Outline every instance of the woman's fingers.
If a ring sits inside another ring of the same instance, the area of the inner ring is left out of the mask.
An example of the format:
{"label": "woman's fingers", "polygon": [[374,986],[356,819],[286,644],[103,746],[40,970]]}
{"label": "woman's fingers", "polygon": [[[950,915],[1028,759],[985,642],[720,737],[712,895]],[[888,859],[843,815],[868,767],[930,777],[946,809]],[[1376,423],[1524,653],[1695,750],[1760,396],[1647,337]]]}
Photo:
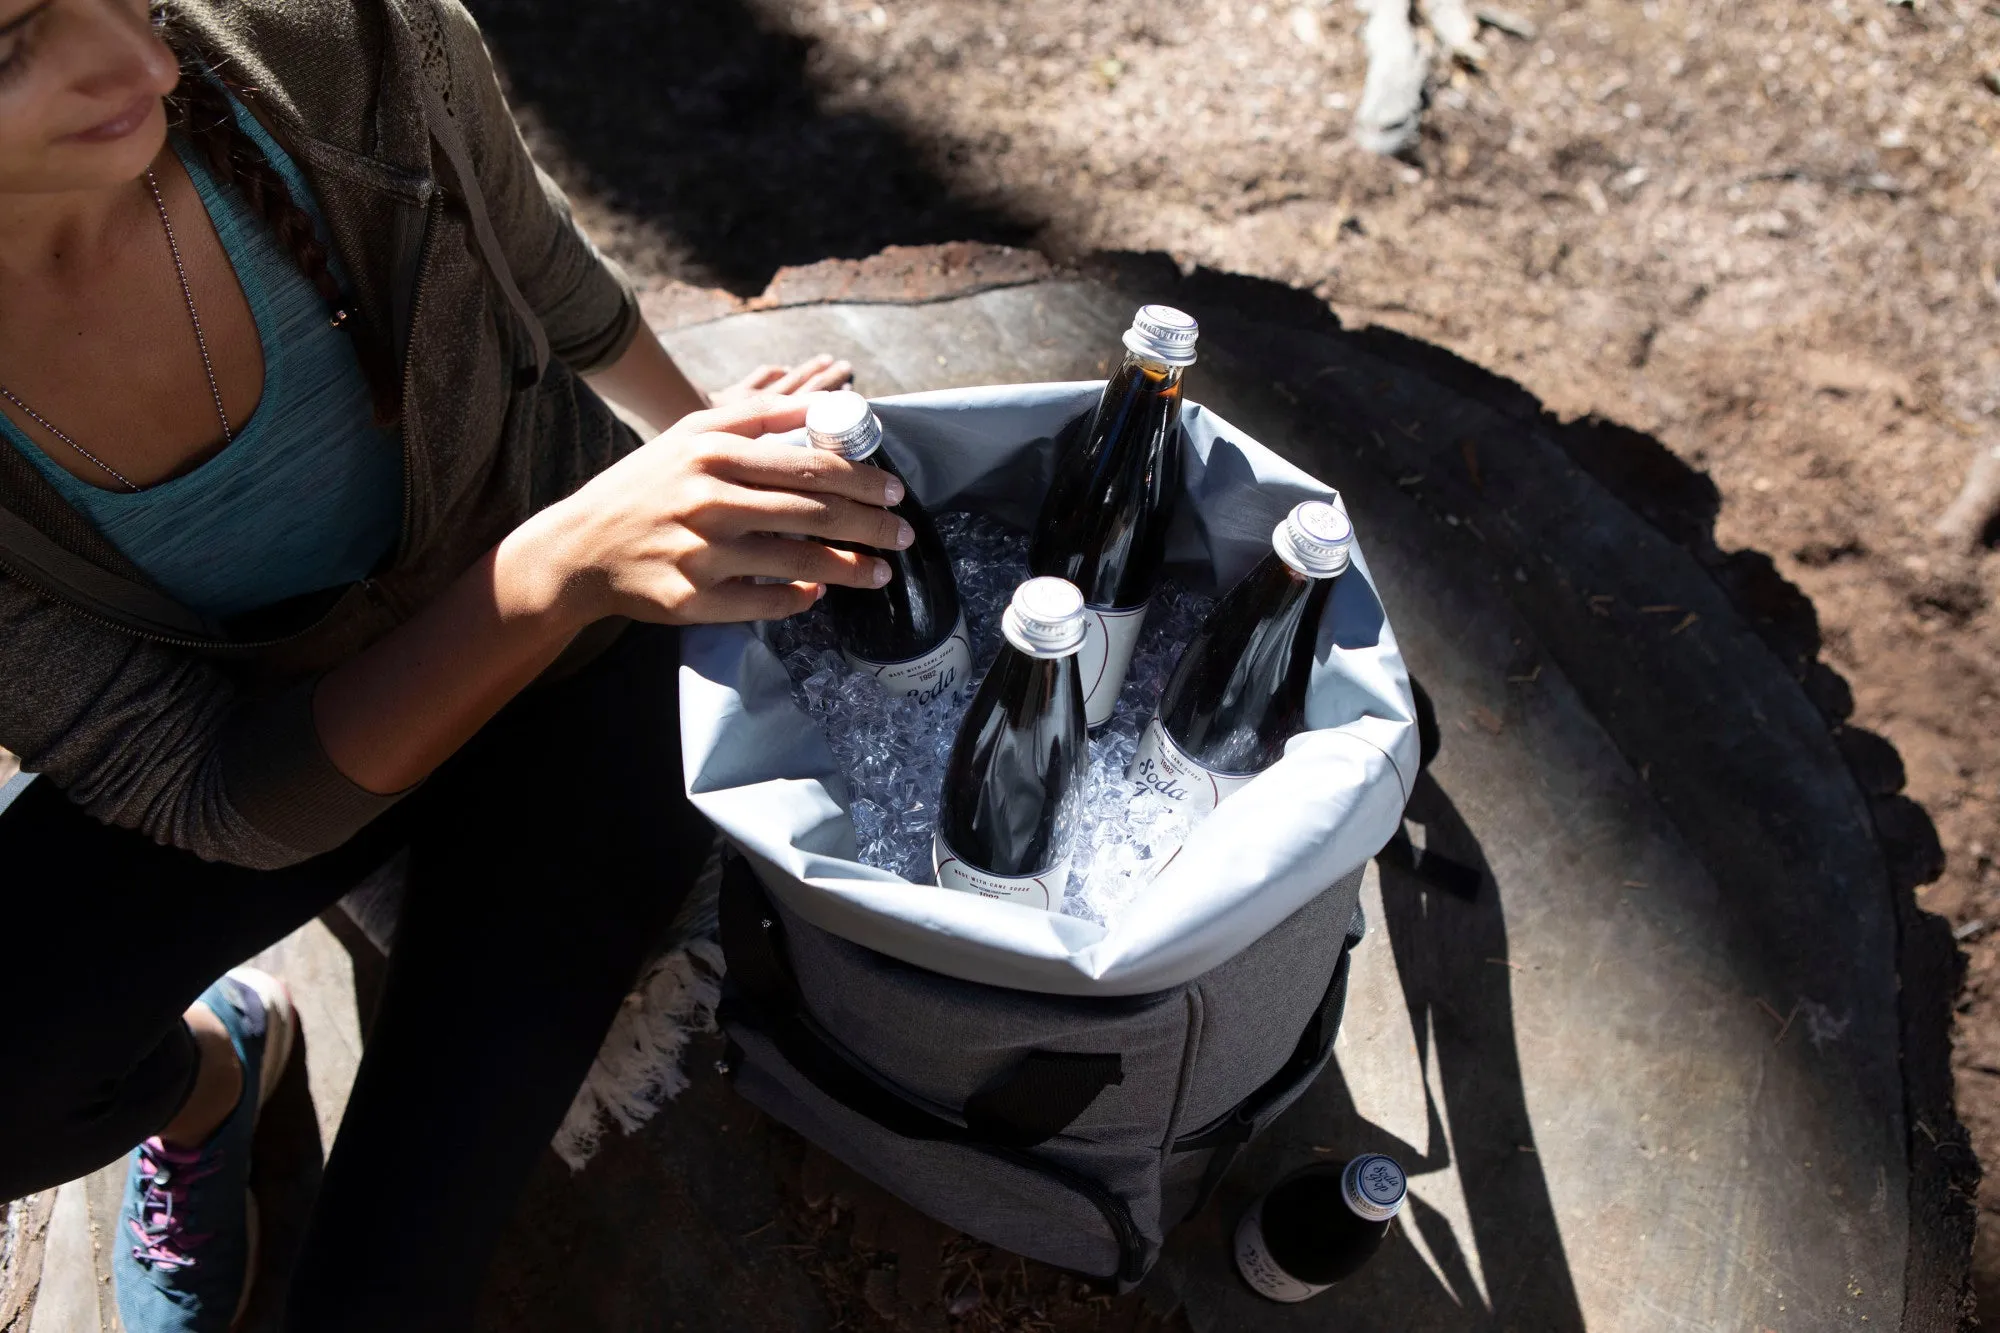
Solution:
{"label": "woman's fingers", "polygon": [[873,555],[830,548],[817,542],[777,536],[749,534],[715,550],[711,573],[743,577],[781,578],[798,584],[831,584],[859,588],[874,588],[886,585],[894,574],[887,562]]}
{"label": "woman's fingers", "polygon": [[808,403],[803,397],[778,395],[766,391],[689,414],[678,421],[665,434],[682,440],[707,434],[722,433],[750,439],[796,429],[804,424]]}
{"label": "woman's fingers", "polygon": [[829,451],[797,447],[764,439],[741,439],[718,434],[697,442],[705,470],[715,477],[740,485],[812,495],[837,497],[876,507],[899,504],[906,492],[902,481],[884,470],[850,462]]}
{"label": "woman's fingers", "polygon": [[782,619],[810,609],[824,592],[823,586],[808,583],[756,584],[741,580],[731,580],[704,591],[685,608],[681,618],[687,622],[713,624]]}
{"label": "woman's fingers", "polygon": [[909,524],[891,511],[835,496],[725,485],[716,494],[709,520],[712,535],[726,539],[754,532],[777,532],[886,549],[906,549],[915,539]]}
{"label": "woman's fingers", "polygon": [[788,370],[769,386],[772,392],[784,394],[818,391],[836,388],[852,379],[852,368],[850,364],[823,353]]}
{"label": "woman's fingers", "polygon": [[853,367],[845,360],[837,362],[810,377],[803,385],[800,392],[805,393],[829,391],[849,386],[853,379]]}

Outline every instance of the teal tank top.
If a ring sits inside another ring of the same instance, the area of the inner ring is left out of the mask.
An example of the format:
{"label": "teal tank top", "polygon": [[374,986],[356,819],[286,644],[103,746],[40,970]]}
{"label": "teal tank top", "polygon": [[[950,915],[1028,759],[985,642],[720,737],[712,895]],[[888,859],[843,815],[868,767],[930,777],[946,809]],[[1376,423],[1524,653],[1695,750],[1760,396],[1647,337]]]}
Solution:
{"label": "teal tank top", "polygon": [[[236,273],[258,330],[265,370],[261,400],[227,447],[193,471],[135,493],[101,489],[79,480],[54,462],[3,415],[0,430],[102,534],[165,591],[199,614],[221,621],[295,596],[364,579],[388,556],[399,537],[403,464],[400,436],[372,425],[372,401],[349,335],[330,326],[326,303],[237,190],[215,181],[198,154],[176,136],[174,143]],[[303,173],[261,125],[231,101],[239,126],[255,140],[327,241],[323,217]],[[190,347],[189,374],[200,373]]]}

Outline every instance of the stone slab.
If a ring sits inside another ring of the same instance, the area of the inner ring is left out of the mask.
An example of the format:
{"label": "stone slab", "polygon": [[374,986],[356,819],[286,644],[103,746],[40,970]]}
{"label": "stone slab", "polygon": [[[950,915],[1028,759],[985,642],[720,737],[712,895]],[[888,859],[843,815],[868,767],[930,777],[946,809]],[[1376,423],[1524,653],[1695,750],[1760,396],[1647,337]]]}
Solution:
{"label": "stone slab", "polygon": [[[1368,916],[1334,1069],[1248,1153],[1209,1211],[1176,1234],[1154,1278],[1082,1328],[1159,1327],[1158,1310],[1199,1333],[1273,1329],[1680,1329],[1950,1328],[1965,1270],[1964,1236],[1941,1204],[1955,1181],[1948,1079],[1938,1082],[1949,992],[1910,963],[1930,927],[1908,903],[1906,874],[1922,852],[1884,837],[1897,783],[1874,780],[1865,796],[1849,772],[1860,741],[1839,727],[1839,687],[1783,629],[1798,608],[1747,616],[1745,566],[1702,546],[1701,522],[1634,466],[1648,444],[1548,421],[1524,395],[1407,345],[1337,329],[1314,303],[1113,259],[1092,271],[919,304],[822,304],[735,313],[671,330],[671,348],[698,380],[828,350],[851,358],[866,393],[1104,375],[1138,299],[1170,298],[1203,318],[1203,355],[1189,392],[1346,493],[1410,661],[1436,701],[1446,744],[1410,810],[1414,838],[1482,871],[1473,901],[1442,895],[1394,868],[1369,873]],[[812,1172],[804,1145],[736,1100],[699,1046],[690,1090],[638,1135],[612,1137],[580,1176],[546,1158],[509,1233],[480,1314],[486,1329],[801,1329],[935,1326],[936,1235],[888,1201],[835,1241],[801,1226]],[[1226,1231],[1254,1193],[1296,1165],[1371,1148],[1396,1152],[1414,1173],[1411,1206],[1379,1261],[1327,1297],[1284,1310],[1252,1300],[1227,1270]],[[301,1215],[357,1059],[379,958],[316,925],[269,952],[306,1014],[305,1069],[260,1136],[258,1178]],[[67,1259],[51,1227],[45,1295],[101,1262],[74,1240],[104,1187],[71,1187]]]}
{"label": "stone slab", "polygon": [[[1345,491],[1413,666],[1435,695],[1447,740],[1421,810],[1427,834],[1488,871],[1488,894],[1474,905],[1437,897],[1391,872],[1355,1003],[1357,1031],[1342,1039],[1340,1079],[1329,1078],[1249,1157],[1215,1212],[1175,1240],[1170,1269],[1195,1328],[1742,1327],[1899,1326],[1904,1311],[1910,1184],[1899,1045],[1896,917],[1870,811],[1811,699],[1704,567],[1604,488],[1542,429],[1309,323],[1247,316],[1210,309],[1189,394]],[[1103,374],[1137,296],[1132,283],[1057,280],[912,307],[832,305],[741,315],[675,332],[672,348],[698,378],[827,349],[852,359],[867,393]],[[1343,1290],[1288,1312],[1248,1302],[1226,1274],[1221,1243],[1230,1208],[1322,1146],[1338,1153],[1387,1144],[1421,1171],[1403,1246]],[[1472,479],[1439,497],[1432,475],[1450,468]]]}

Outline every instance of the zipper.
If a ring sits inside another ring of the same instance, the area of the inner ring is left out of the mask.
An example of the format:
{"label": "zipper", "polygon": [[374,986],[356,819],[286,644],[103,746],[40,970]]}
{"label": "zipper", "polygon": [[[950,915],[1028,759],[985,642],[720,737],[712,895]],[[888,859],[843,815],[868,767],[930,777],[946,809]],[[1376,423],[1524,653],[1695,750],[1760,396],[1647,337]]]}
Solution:
{"label": "zipper", "polygon": [[405,347],[403,373],[402,400],[406,406],[403,425],[399,433],[402,456],[401,514],[396,559],[400,560],[408,554],[412,537],[414,468],[406,405],[412,401],[415,333],[425,291],[433,274],[434,244],[433,223],[439,208],[441,192],[429,192],[425,208],[425,217],[418,244],[417,273],[412,293],[408,329],[404,338]]}
{"label": "zipper", "polygon": [[[83,606],[61,591],[22,573],[18,567],[0,558],[0,571],[42,596],[56,602],[82,618],[131,637],[165,646],[208,651],[255,651],[281,646],[306,637],[327,623],[344,598],[337,598],[330,607],[305,627],[282,636],[261,640],[241,641],[173,635],[139,628]],[[373,578],[359,581],[370,600],[380,600],[378,586]]]}
{"label": "zipper", "polygon": [[1144,1276],[1146,1245],[1126,1203],[1093,1179],[1024,1150],[975,1145],[980,1150],[1018,1167],[1044,1176],[1080,1195],[1095,1206],[1109,1227],[1120,1254],[1119,1267],[1114,1276],[1122,1282],[1134,1283]]}

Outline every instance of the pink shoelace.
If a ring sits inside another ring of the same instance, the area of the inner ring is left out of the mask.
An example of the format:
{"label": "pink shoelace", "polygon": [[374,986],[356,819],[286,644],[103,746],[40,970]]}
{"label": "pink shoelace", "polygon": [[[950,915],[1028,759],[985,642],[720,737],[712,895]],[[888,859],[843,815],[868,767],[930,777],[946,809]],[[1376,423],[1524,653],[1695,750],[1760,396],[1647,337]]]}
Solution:
{"label": "pink shoelace", "polygon": [[190,1187],[220,1169],[215,1163],[199,1170],[200,1152],[168,1149],[158,1136],[146,1140],[138,1149],[141,1187],[137,1219],[128,1219],[128,1226],[137,1242],[131,1253],[136,1260],[171,1271],[194,1266],[193,1252],[213,1234],[185,1232],[180,1214]]}

